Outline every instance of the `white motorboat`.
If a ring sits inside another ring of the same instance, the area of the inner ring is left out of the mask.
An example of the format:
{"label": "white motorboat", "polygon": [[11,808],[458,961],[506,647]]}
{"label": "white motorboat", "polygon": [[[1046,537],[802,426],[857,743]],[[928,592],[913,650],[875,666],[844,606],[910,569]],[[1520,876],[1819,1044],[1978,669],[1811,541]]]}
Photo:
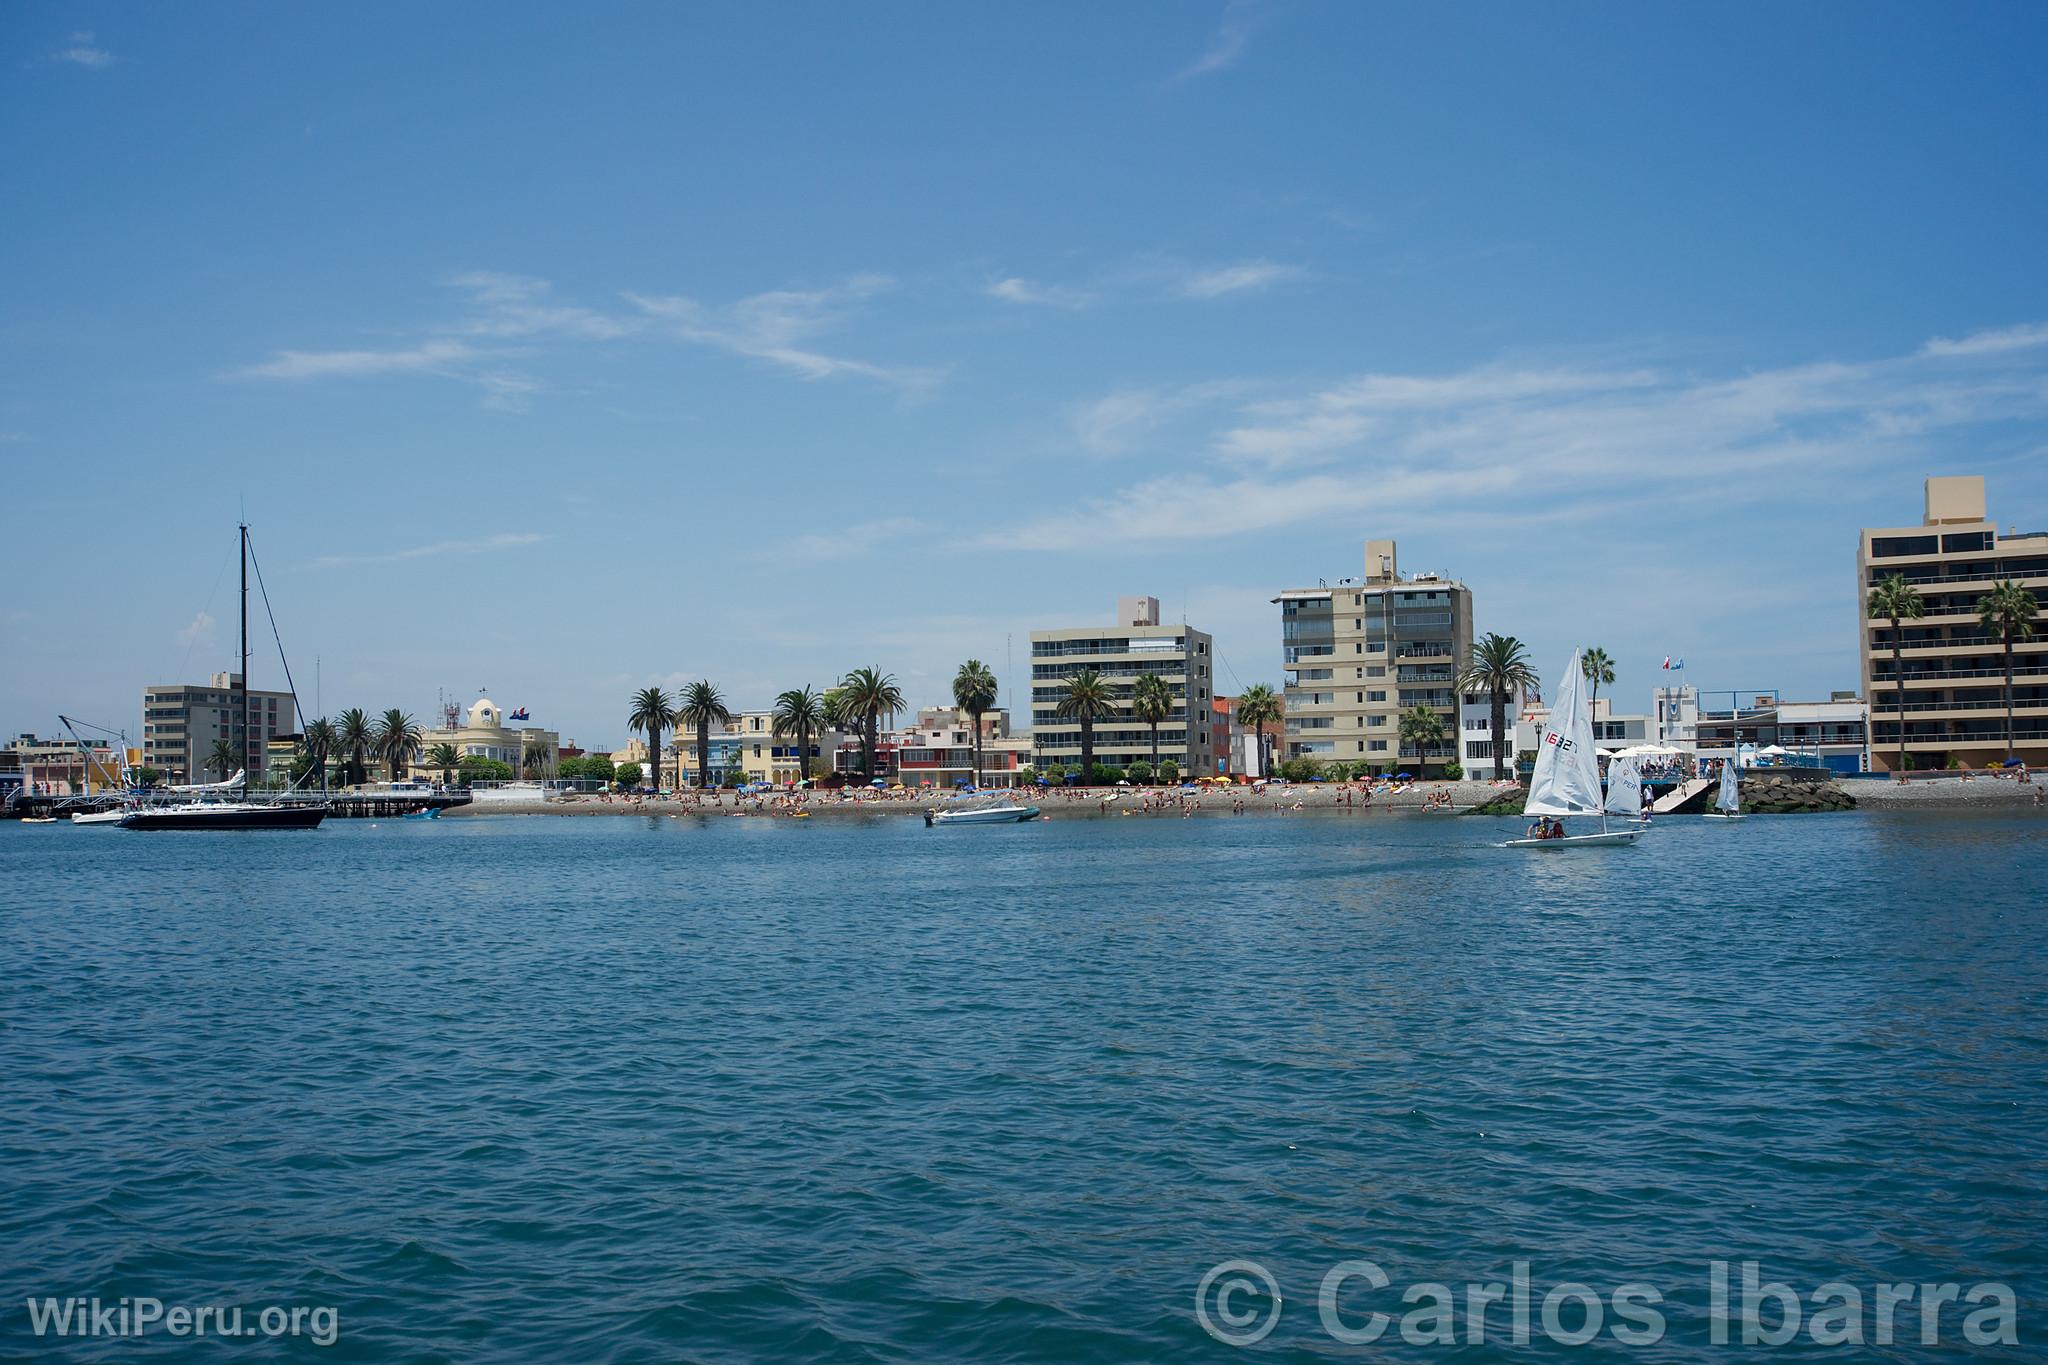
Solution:
{"label": "white motorboat", "polygon": [[1702,818],[1719,821],[1744,819],[1745,815],[1740,808],[1739,780],[1736,759],[1732,756],[1723,763],[1720,785],[1714,805],[1715,809],[1705,814]]}
{"label": "white motorboat", "polygon": [[127,813],[125,808],[117,807],[109,810],[94,812],[79,812],[71,814],[70,821],[76,825],[118,825]]}
{"label": "white motorboat", "polygon": [[[1574,649],[1538,750],[1524,813],[1547,822],[1570,817],[1599,817],[1601,832],[1578,835],[1564,834],[1561,823],[1550,837],[1528,837],[1508,841],[1505,847],[1552,850],[1632,845],[1640,835],[1640,828],[1610,831],[1589,714],[1583,695],[1583,677],[1580,652]],[[1640,804],[1639,782],[1636,795]]]}
{"label": "white motorboat", "polygon": [[947,811],[925,810],[926,826],[947,825],[1017,823],[1037,818],[1040,814],[1039,807],[1004,804]]}

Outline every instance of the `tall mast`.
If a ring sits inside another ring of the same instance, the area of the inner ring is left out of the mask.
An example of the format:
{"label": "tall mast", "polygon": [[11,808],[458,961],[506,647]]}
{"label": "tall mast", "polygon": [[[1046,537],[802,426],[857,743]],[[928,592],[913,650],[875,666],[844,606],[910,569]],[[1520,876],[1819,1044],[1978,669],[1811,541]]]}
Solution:
{"label": "tall mast", "polygon": [[241,567],[240,664],[236,696],[240,730],[238,767],[247,772],[249,751],[248,647],[247,638],[248,610],[248,529],[246,522],[239,525],[239,536]]}

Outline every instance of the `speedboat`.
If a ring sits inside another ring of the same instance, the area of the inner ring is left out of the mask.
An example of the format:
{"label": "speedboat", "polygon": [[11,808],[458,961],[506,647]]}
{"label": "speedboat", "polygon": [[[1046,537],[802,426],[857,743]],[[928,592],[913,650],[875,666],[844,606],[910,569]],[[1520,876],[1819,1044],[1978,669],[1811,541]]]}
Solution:
{"label": "speedboat", "polygon": [[1031,820],[1041,815],[1038,807],[1010,805],[1006,804],[950,811],[924,811],[928,827],[943,824],[982,824],[1013,823]]}
{"label": "speedboat", "polygon": [[128,812],[124,809],[117,807],[109,810],[93,812],[79,812],[71,814],[70,821],[76,825],[118,825]]}

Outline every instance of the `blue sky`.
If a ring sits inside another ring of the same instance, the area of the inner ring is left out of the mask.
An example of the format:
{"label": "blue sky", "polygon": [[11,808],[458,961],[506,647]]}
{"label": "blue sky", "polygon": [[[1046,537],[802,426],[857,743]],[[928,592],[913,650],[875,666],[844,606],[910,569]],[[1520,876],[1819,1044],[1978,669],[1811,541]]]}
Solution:
{"label": "blue sky", "polygon": [[1118,594],[1148,592],[1219,638],[1226,684],[1281,680],[1275,592],[1359,571],[1364,537],[1398,537],[1404,567],[1458,574],[1474,587],[1481,625],[1530,640],[1547,676],[1576,644],[1605,645],[1638,709],[1668,653],[1702,686],[1814,693],[1855,685],[1855,529],[1916,520],[1924,474],[1983,472],[2001,521],[2048,526],[2048,149],[2041,6],[1236,5],[167,7],[15,3],[0,26],[0,443],[13,578],[1,619],[0,726],[49,732],[59,710],[135,729],[143,684],[203,677],[233,653],[233,524],[246,508],[305,699],[330,711],[492,695],[589,745],[621,742],[632,688],[708,675],[739,705],[874,663],[932,702],[969,655],[1020,679],[1029,629],[1106,621]]}

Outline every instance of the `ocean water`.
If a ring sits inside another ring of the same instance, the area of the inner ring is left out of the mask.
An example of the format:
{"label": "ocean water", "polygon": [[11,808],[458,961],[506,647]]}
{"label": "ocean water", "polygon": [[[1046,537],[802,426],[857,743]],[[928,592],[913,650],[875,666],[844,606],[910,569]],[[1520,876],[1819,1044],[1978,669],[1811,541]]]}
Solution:
{"label": "ocean water", "polygon": [[[1383,1352],[1473,1360],[1574,1353],[1539,1324],[1519,1351],[1502,1304],[1473,1342],[1463,1286],[1528,1272],[1536,1301],[1559,1284],[1654,1286],[1666,1326],[1646,1359],[1716,1359],[1711,1263],[1751,1261],[1802,1296],[1836,1280],[1860,1287],[1869,1342],[1879,1282],[2010,1285],[2020,1343],[1977,1354],[2038,1359],[2048,1249],[2048,823],[2032,813],[1666,820],[1632,851],[1531,855],[1494,848],[1518,823],[1379,814],[1138,819],[928,831],[917,820],[531,818],[330,824],[315,833],[165,834],[0,824],[0,1358],[130,1359],[136,1340],[35,1338],[26,1300],[76,1296],[229,1306],[331,1308],[334,1342],[260,1333],[228,1350],[146,1332],[162,1358],[507,1361],[1350,1359]],[[1435,1280],[1456,1291],[1455,1346],[1401,1344],[1402,1287]],[[1394,1320],[1377,1346],[1340,1341],[1323,1322],[1318,1289],[1336,1266],[1374,1262],[1391,1287],[1339,1271],[1333,1321],[1351,1331],[1381,1308]],[[1927,1359],[1916,1301],[1880,1358]],[[1937,1316],[1941,1354],[1965,1352],[1962,1305]],[[1278,1312],[1268,1336],[1244,1350],[1213,1338],[1259,1325]],[[1611,1305],[1593,1351],[1618,1354]]]}

